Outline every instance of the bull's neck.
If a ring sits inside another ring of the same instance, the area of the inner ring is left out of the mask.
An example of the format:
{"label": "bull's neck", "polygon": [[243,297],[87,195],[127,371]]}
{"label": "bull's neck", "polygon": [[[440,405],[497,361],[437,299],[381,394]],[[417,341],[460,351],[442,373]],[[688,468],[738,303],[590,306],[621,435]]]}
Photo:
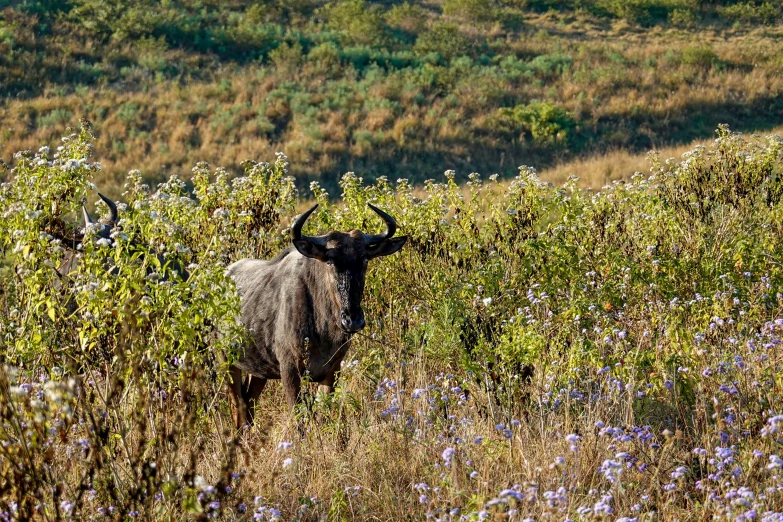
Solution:
{"label": "bull's neck", "polygon": [[306,263],[308,274],[308,282],[313,301],[314,315],[316,319],[315,326],[321,331],[325,324],[330,338],[337,339],[343,338],[344,334],[340,325],[340,306],[336,282],[332,271],[326,263],[313,259],[306,258]]}

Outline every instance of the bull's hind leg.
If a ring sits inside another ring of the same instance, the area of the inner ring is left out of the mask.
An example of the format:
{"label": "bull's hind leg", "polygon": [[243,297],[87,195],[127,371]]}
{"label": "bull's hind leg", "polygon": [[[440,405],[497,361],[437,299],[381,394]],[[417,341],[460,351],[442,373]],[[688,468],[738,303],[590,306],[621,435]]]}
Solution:
{"label": "bull's hind leg", "polygon": [[301,384],[301,379],[299,371],[296,365],[289,362],[280,361],[281,380],[285,395],[289,408],[293,411],[300,398]]}
{"label": "bull's hind leg", "polygon": [[246,380],[243,384],[242,389],[242,397],[244,401],[247,413],[246,412],[248,424],[253,424],[256,403],[268,380],[250,375],[248,375]]}

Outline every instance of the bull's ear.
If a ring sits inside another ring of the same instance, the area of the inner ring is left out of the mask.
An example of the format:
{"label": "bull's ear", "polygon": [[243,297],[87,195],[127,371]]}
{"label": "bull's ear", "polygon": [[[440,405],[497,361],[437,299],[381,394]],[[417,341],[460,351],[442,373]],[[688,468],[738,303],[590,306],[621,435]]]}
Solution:
{"label": "bull's ear", "polygon": [[306,257],[317,259],[321,261],[326,261],[326,247],[307,239],[293,239],[293,244],[299,253]]}
{"label": "bull's ear", "polygon": [[382,241],[376,245],[372,246],[367,249],[367,258],[373,258],[391,255],[399,250],[404,245],[407,240],[407,236],[401,236]]}

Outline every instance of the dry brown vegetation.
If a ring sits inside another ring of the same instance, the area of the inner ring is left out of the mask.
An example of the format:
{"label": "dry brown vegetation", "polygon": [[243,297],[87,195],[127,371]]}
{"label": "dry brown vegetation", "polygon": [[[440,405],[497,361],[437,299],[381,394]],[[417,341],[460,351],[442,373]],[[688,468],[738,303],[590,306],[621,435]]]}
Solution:
{"label": "dry brown vegetation", "polygon": [[[99,136],[95,146],[105,173],[96,181],[109,193],[118,194],[117,180],[136,167],[150,180],[160,180],[173,173],[184,174],[200,159],[239,173],[242,160],[269,157],[277,150],[286,153],[301,184],[316,178],[333,190],[340,174],[354,170],[368,180],[384,175],[421,181],[453,168],[463,177],[470,172],[513,174],[520,163],[545,168],[577,158],[612,155],[624,150],[635,155],[654,148],[689,145],[694,139],[709,139],[718,123],[729,123],[736,131],[767,131],[783,119],[783,29],[779,26],[703,24],[682,29],[669,24],[646,27],[582,13],[520,13],[517,25],[495,22],[471,24],[455,15],[439,15],[435,5],[423,11],[429,30],[451,23],[459,29],[454,40],[467,46],[465,54],[432,62],[408,51],[385,51],[378,42],[369,47],[352,47],[350,37],[341,45],[288,43],[254,62],[208,61],[208,57],[168,45],[120,46],[113,51],[126,66],[115,81],[93,84],[50,83],[22,97],[6,97],[0,106],[0,156],[9,161],[11,152],[57,141],[66,125],[75,125],[81,116],[92,121]],[[499,123],[497,110],[543,101],[542,111],[561,111],[560,117],[538,111],[510,128]],[[536,124],[562,132],[557,140],[536,134]],[[189,64],[202,63],[201,78],[184,76]],[[100,54],[100,48],[87,47],[84,53]]]}
{"label": "dry brown vegetation", "polygon": [[[655,148],[646,153],[640,153],[636,154],[627,150],[613,150],[598,155],[573,160],[545,169],[540,172],[541,179],[561,186],[571,176],[579,177],[579,185],[597,190],[617,180],[629,180],[635,172],[648,173],[650,168],[650,153],[654,154],[663,162],[671,158],[679,160],[683,154],[698,146],[710,144],[713,139],[702,139],[683,145]],[[783,127],[778,127],[760,134],[774,134],[783,136]]]}

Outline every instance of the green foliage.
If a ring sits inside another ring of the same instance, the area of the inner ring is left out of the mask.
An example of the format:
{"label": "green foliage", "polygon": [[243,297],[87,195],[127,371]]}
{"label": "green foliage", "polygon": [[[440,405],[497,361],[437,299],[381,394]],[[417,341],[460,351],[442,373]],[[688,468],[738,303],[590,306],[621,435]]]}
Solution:
{"label": "green foliage", "polygon": [[427,12],[420,6],[415,4],[411,5],[408,1],[404,3],[392,6],[384,15],[384,19],[389,26],[414,34],[422,33],[425,30],[427,21]]}
{"label": "green foliage", "polygon": [[99,35],[122,41],[149,35],[160,21],[152,2],[148,0],[132,0],[127,2],[122,0],[75,0],[73,8],[69,15],[73,20],[81,24],[87,29]]}
{"label": "green foliage", "polygon": [[322,14],[325,18],[328,27],[343,34],[346,40],[351,43],[382,45],[386,37],[383,21],[382,10],[376,5],[367,5],[365,0],[347,0],[329,3],[322,9]]}
{"label": "green foliage", "polygon": [[61,128],[71,123],[73,118],[73,113],[66,109],[53,109],[52,111],[42,116],[39,120],[40,125],[47,127],[59,127]]}
{"label": "green foliage", "polygon": [[526,136],[537,142],[546,143],[560,143],[566,141],[570,130],[574,127],[575,123],[572,116],[562,108],[549,102],[543,101],[534,101],[527,105],[518,105],[512,108],[501,108],[493,116],[490,125],[502,131],[517,135],[522,139]]}
{"label": "green foliage", "polygon": [[527,70],[536,75],[546,78],[553,78],[561,76],[571,67],[573,60],[570,55],[559,53],[553,54],[544,54],[537,56],[526,65]]}
{"label": "green foliage", "polygon": [[680,211],[680,218],[710,226],[718,226],[716,222],[727,207],[735,209],[742,214],[751,214],[754,208],[777,206],[783,193],[779,167],[776,162],[780,157],[783,145],[780,140],[770,136],[767,144],[748,143],[739,135],[731,133],[725,125],[718,129],[719,137],[717,147],[710,151],[700,148],[686,154],[683,161],[678,167],[676,176],[666,176],[661,186],[665,201]]}
{"label": "green foliage", "polygon": [[492,2],[481,0],[444,0],[442,7],[444,14],[458,17],[471,22],[490,22],[496,19],[497,15],[496,9]]}
{"label": "green foliage", "polygon": [[780,21],[783,16],[783,7],[779,3],[767,2],[741,2],[736,4],[717,8],[719,15],[731,20],[741,23],[750,24],[763,24],[772,25]]}
{"label": "green foliage", "polygon": [[595,0],[595,7],[600,10],[604,10],[614,17],[625,19],[629,21],[644,24],[649,24],[658,21],[664,21],[677,9],[679,19],[687,17],[686,13],[693,13],[695,6],[694,0]]}
{"label": "green foliage", "polygon": [[682,52],[682,59],[685,64],[699,67],[707,69],[719,64],[720,60],[710,46],[706,44],[701,45],[685,47]]}
{"label": "green foliage", "polygon": [[671,11],[668,16],[668,19],[671,24],[678,27],[686,28],[693,27],[697,21],[697,17],[693,10],[676,8]]}
{"label": "green foliage", "polygon": [[[284,149],[291,156],[297,177],[317,179],[335,190],[342,172],[361,169],[368,179],[411,175],[418,183],[431,176],[433,163],[457,161],[463,173],[476,170],[515,174],[507,158],[532,157],[543,168],[585,154],[621,148],[640,153],[656,135],[677,144],[691,142],[715,126],[714,114],[725,113],[735,128],[755,129],[776,126],[783,106],[774,32],[757,31],[745,38],[732,31],[729,43],[709,49],[698,35],[650,31],[644,43],[632,36],[639,28],[604,21],[623,16],[633,24],[670,24],[702,31],[736,21],[742,9],[760,13],[769,8],[764,2],[659,0],[544,0],[491,2],[439,0],[433,3],[310,0],[251,2],[160,2],[147,0],[50,2],[29,0],[9,4],[0,17],[0,90],[7,100],[1,114],[0,153],[6,160],[14,149],[58,139],[63,127],[82,115],[96,121],[99,148],[110,154],[97,181],[117,187],[125,172],[138,167],[150,182],[162,182],[165,172],[181,170],[203,158],[239,173],[243,158]],[[560,148],[547,141],[507,139],[529,131],[503,129],[490,121],[499,109],[532,101],[546,101],[569,112],[575,124]],[[747,85],[738,99],[732,87],[750,66],[763,78]],[[395,110],[372,109],[366,100],[378,97],[390,103]],[[476,134],[482,134],[481,154],[466,154]],[[762,24],[762,18],[745,18],[738,24]],[[138,164],[135,150],[145,150]]]}
{"label": "green foliage", "polygon": [[300,66],[304,60],[302,45],[298,42],[291,43],[293,44],[284,43],[269,53],[270,60],[279,68],[295,68]]}
{"label": "green foliage", "polygon": [[139,57],[138,61],[139,65],[153,72],[159,72],[165,70],[168,64],[165,54],[168,49],[168,45],[163,37],[157,39],[153,38],[141,38],[137,45],[139,52]]}
{"label": "green foliage", "polygon": [[414,51],[421,55],[425,55],[431,53],[436,53],[448,61],[453,58],[470,54],[473,44],[460,30],[455,24],[440,22],[433,26],[430,30],[420,34],[414,46]]}
{"label": "green foliage", "polygon": [[339,48],[334,42],[325,42],[312,48],[307,57],[309,62],[312,63],[317,70],[327,73],[337,73],[341,65],[341,60]]}
{"label": "green foliage", "polygon": [[[51,388],[53,395],[44,411],[28,397],[3,416],[0,438],[13,463],[26,452],[39,452],[44,458],[29,462],[4,498],[17,498],[21,514],[31,512],[30,495],[58,505],[57,490],[47,486],[66,479],[45,453],[46,439],[15,440],[9,445],[9,430],[25,425],[42,434],[60,427],[67,432],[75,420],[90,418],[90,432],[82,434],[96,450],[85,465],[94,486],[102,489],[103,499],[124,515],[150,504],[142,489],[171,491],[175,504],[193,494],[193,461],[179,465],[174,456],[188,436],[207,421],[214,395],[225,386],[228,365],[234,360],[245,333],[238,322],[239,304],[234,285],[225,274],[226,262],[240,255],[260,255],[255,238],[263,235],[274,246],[279,212],[291,213],[294,193],[284,157],[272,165],[247,163],[247,176],[229,183],[225,171],[218,170],[212,182],[207,164],[194,168],[193,187],[196,199],[188,195],[183,181],[173,177],[152,194],[137,171],[129,173],[120,225],[112,230],[111,239],[94,237],[94,226],[87,226],[83,239],[70,240],[80,232],[66,217],[78,213],[83,198],[94,189],[89,179],[101,167],[90,159],[92,148],[89,126],[65,138],[61,150],[18,154],[12,181],[3,185],[0,194],[0,249],[19,280],[11,293],[2,294],[0,332],[4,348],[0,362],[24,369],[24,373]],[[0,372],[0,396],[7,405],[9,389],[19,376]],[[109,486],[116,480],[130,481],[136,489],[124,491],[121,499]],[[142,440],[126,440],[127,424],[141,428]],[[222,448],[228,465],[234,461],[231,442]],[[3,483],[8,484],[10,469],[0,464]],[[100,416],[100,411],[120,411],[119,417]]]}
{"label": "green foliage", "polygon": [[13,48],[15,41],[14,30],[1,20],[0,22],[0,43],[8,47],[9,48]]}

